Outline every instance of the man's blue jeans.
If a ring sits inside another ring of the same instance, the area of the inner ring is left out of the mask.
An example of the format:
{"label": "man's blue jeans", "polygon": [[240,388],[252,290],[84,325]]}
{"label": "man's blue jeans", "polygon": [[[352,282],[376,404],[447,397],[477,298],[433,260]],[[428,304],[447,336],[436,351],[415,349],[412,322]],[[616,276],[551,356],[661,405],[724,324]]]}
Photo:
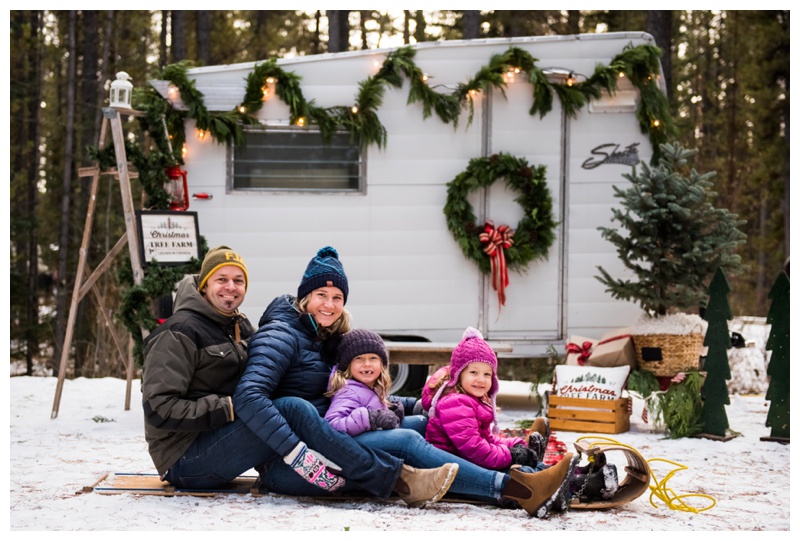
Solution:
{"label": "man's blue jeans", "polygon": [[482,468],[468,461],[437,448],[425,440],[417,431],[400,428],[391,430],[366,432],[355,437],[356,441],[373,449],[385,451],[392,455],[401,459],[408,465],[418,468],[435,468],[452,461],[459,465],[458,474],[448,493],[488,502],[497,502],[501,495],[501,490],[509,478],[506,473]]}
{"label": "man's blue jeans", "polygon": [[[263,486],[270,491],[293,495],[319,496],[328,495],[326,491],[307,482],[290,467],[240,420],[236,420],[218,429],[201,433],[177,463],[172,466],[165,477],[173,485],[183,488],[213,488],[221,486],[255,466],[261,474]],[[283,397],[272,401],[298,437],[310,448],[339,466],[346,480],[345,490],[362,490],[384,499],[390,495],[399,477],[403,461],[383,451],[362,446],[349,436],[334,430],[310,402],[296,397]]]}

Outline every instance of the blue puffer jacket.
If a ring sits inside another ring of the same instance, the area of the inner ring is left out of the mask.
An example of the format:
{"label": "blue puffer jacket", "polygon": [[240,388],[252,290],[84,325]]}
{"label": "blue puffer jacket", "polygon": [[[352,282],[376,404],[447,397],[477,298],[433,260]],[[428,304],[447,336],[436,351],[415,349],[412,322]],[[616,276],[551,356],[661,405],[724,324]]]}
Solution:
{"label": "blue puffer jacket", "polygon": [[302,314],[294,306],[295,297],[285,294],[273,300],[262,315],[258,330],[251,338],[248,350],[248,365],[237,386],[233,399],[235,414],[243,420],[247,426],[280,456],[285,456],[301,441],[274,406],[272,400],[282,397],[295,396],[309,400],[323,416],[329,405],[329,399],[324,396],[332,366],[323,361],[321,352],[322,344],[316,337],[313,327],[305,325],[301,319]]}

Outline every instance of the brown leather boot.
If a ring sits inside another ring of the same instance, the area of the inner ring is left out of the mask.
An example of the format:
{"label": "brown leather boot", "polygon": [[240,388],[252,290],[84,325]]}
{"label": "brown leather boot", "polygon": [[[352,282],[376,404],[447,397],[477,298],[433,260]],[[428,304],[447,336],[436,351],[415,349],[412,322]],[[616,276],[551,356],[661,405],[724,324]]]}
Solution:
{"label": "brown leather boot", "polygon": [[567,453],[560,462],[542,471],[534,473],[524,473],[515,468],[510,471],[511,478],[506,484],[501,493],[502,497],[516,501],[532,516],[543,518],[547,516],[553,504],[569,487],[569,482],[579,459],[572,453]]}
{"label": "brown leather boot", "polygon": [[394,490],[406,503],[410,507],[421,508],[430,503],[436,502],[444,496],[456,477],[459,466],[455,463],[447,463],[438,468],[428,469],[418,469],[404,464]]}

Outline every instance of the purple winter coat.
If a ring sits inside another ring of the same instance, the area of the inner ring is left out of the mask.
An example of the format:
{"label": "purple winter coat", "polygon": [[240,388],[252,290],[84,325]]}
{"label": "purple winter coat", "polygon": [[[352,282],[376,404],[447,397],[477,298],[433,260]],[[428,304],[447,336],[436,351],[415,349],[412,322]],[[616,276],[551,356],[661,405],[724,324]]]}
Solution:
{"label": "purple winter coat", "polygon": [[370,430],[369,410],[384,409],[389,409],[374,391],[362,383],[355,380],[348,380],[346,385],[335,393],[331,398],[330,406],[326,413],[325,418],[335,430],[346,433],[351,436],[355,436]]}
{"label": "purple winter coat", "polygon": [[491,406],[469,395],[456,392],[452,392],[439,398],[435,408],[435,415],[428,420],[425,439],[438,448],[447,451],[486,469],[500,470],[510,468],[512,461],[509,447],[519,444],[526,444],[522,438],[506,438],[493,434],[491,427],[495,417]]}

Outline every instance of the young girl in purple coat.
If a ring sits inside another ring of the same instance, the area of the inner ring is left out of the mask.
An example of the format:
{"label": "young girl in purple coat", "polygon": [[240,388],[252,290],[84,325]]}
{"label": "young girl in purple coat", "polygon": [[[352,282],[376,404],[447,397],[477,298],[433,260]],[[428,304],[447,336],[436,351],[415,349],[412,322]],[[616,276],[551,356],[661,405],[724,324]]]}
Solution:
{"label": "young girl in purple coat", "polygon": [[528,443],[521,438],[506,438],[498,434],[495,412],[495,399],[499,388],[497,376],[497,357],[477,329],[469,327],[452,353],[450,365],[439,370],[433,375],[423,389],[422,406],[429,411],[426,439],[435,446],[465,459],[487,469],[506,470],[513,465],[528,466],[523,471],[539,471],[546,467],[541,461],[546,448],[548,433],[547,419],[540,418],[535,421]]}
{"label": "young girl in purple coat", "polygon": [[334,429],[355,436],[368,431],[393,429],[398,427],[415,429],[424,436],[426,420],[422,415],[405,416],[403,404],[398,400],[388,395],[391,379],[388,369],[388,357],[383,340],[377,333],[364,329],[355,329],[343,335],[337,349],[336,364],[332,371],[326,396],[331,397],[331,404],[324,417]]}

